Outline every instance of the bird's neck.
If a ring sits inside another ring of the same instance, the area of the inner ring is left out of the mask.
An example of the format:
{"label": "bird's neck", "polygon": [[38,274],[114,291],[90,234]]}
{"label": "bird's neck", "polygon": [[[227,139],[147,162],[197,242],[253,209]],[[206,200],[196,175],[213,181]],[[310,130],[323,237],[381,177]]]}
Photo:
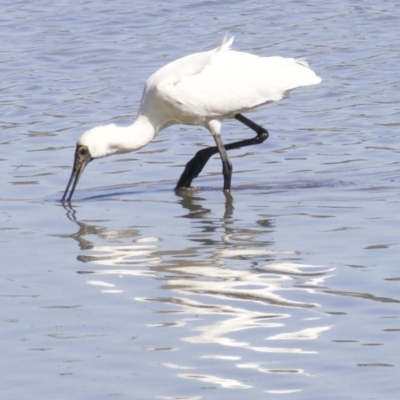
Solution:
{"label": "bird's neck", "polygon": [[156,135],[158,132],[158,128],[151,123],[147,117],[143,115],[139,115],[133,124],[126,127],[114,126],[111,133],[110,131],[109,154],[127,153],[141,148],[148,144]]}

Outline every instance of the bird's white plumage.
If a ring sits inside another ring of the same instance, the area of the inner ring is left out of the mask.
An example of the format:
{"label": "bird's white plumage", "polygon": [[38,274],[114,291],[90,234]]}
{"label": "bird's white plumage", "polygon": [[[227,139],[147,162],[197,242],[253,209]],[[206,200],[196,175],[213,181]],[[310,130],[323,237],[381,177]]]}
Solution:
{"label": "bird's white plumage", "polygon": [[[169,63],[154,73],[146,82],[138,115],[134,123],[126,127],[119,127],[114,124],[97,127],[86,132],[78,139],[73,170],[62,200],[64,200],[71,185],[70,201],[80,176],[86,165],[93,159],[119,153],[126,153],[140,148],[148,144],[160,130],[174,124],[201,125],[208,129],[214,137],[224,166],[224,190],[230,191],[230,182],[231,166],[223,143],[219,136],[222,121],[227,118],[237,118],[257,132],[257,140],[265,140],[264,130],[241,115],[241,113],[266,103],[283,99],[284,93],[297,87],[319,84],[321,80],[309,67],[305,61],[280,57],[261,57],[247,53],[230,50],[234,38],[225,38],[222,45],[214,50],[192,54]],[[181,180],[185,181],[182,185],[189,185],[191,180],[199,174],[191,170],[189,162],[178,184],[180,188]],[[236,148],[232,143],[229,148]]]}
{"label": "bird's white plumage", "polygon": [[260,57],[247,53],[230,50],[233,38],[218,48],[207,52],[197,53],[184,57],[164,66],[148,79],[144,92],[141,112],[148,112],[157,104],[159,109],[155,112],[159,115],[161,107],[164,120],[170,119],[172,123],[197,124],[203,125],[206,120],[230,118],[237,113],[246,111],[268,102],[282,99],[286,91],[302,86],[306,86],[320,83],[321,79],[309,68],[306,62],[290,58],[276,57]]}
{"label": "bird's white plumage", "polygon": [[305,61],[275,56],[271,57],[261,57],[243,52],[234,51],[229,48],[233,41],[233,37],[228,40],[224,40],[221,46],[210,51],[192,54],[169,63],[154,73],[146,82],[137,119],[130,127],[119,127],[114,124],[95,128],[83,134],[77,144],[87,146],[92,157],[97,158],[117,153],[133,151],[148,144],[160,130],[174,124],[202,125],[211,131],[214,135],[219,133],[220,122],[226,118],[232,118],[235,114],[246,111],[268,102],[282,99],[286,91],[302,86],[306,86],[320,83],[321,79],[310,69]]}

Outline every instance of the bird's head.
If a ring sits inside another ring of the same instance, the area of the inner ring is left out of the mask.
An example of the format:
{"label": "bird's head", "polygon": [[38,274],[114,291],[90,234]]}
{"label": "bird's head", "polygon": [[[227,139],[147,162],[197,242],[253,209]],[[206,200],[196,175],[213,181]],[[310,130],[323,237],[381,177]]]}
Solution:
{"label": "bird's head", "polygon": [[[101,126],[90,130],[84,133],[77,141],[72,172],[67,187],[61,200],[62,202],[66,201],[70,202],[80,177],[88,163],[94,159],[103,157],[110,154],[107,144],[107,142],[104,138],[104,132],[106,132],[106,127]],[[71,190],[67,197],[70,186]]]}
{"label": "bird's head", "polygon": [[[94,159],[100,158],[112,155],[130,152],[138,149],[149,143],[154,137],[157,131],[152,124],[151,125],[146,117],[142,117],[137,119],[133,125],[125,127],[121,127],[111,124],[94,128],[86,132],[78,139],[76,147],[73,167],[71,176],[61,201],[65,201],[70,202],[79,179],[88,163]],[[67,194],[71,186],[71,192]]]}
{"label": "bird's head", "polygon": [[[65,191],[63,196],[61,200],[63,203],[66,199],[69,203],[71,199],[80,177],[88,163],[94,159],[91,155],[90,150],[88,146],[79,144],[79,140],[76,147],[74,158],[74,161],[71,175]],[[68,191],[72,183],[72,187],[69,195],[67,199]]]}

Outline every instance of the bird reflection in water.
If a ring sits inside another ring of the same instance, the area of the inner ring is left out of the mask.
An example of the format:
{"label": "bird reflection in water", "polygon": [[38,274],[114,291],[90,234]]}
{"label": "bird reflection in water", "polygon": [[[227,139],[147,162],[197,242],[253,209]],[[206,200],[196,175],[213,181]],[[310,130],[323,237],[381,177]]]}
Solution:
{"label": "bird reflection in water", "polygon": [[[332,269],[299,262],[300,255],[293,251],[275,251],[269,248],[272,244],[256,238],[260,231],[241,227],[232,223],[233,207],[233,197],[227,198],[222,218],[210,217],[210,210],[205,207],[206,202],[199,196],[180,195],[180,205],[189,212],[181,217],[189,218],[192,230],[183,241],[175,240],[176,248],[166,248],[162,245],[166,238],[144,236],[139,229],[130,229],[111,230],[106,227],[107,221],[94,225],[80,221],[74,208],[66,205],[67,217],[79,227],[78,232],[69,236],[76,240],[84,254],[78,254],[78,260],[95,268],[82,270],[77,273],[92,275],[87,284],[101,287],[101,293],[122,293],[131,291],[136,301],[151,303],[155,309],[169,309],[172,325],[187,326],[183,340],[190,343],[213,343],[234,348],[239,347],[258,352],[308,354],[314,351],[295,346],[291,342],[315,338],[330,327],[318,320],[317,301],[311,301],[319,295],[318,289],[329,276]],[[115,280],[115,276],[121,278],[138,277],[154,279],[161,283],[157,291],[144,296],[138,296],[133,288],[125,285],[123,290],[119,287],[121,280]],[[239,332],[258,329],[271,342],[268,346],[245,339]],[[310,316],[311,311],[313,323],[293,324],[294,315]],[[264,219],[259,226],[273,232],[274,222]],[[289,346],[272,346],[272,343],[288,341]],[[178,243],[185,243],[181,249]],[[171,230],[170,235],[177,235]]]}

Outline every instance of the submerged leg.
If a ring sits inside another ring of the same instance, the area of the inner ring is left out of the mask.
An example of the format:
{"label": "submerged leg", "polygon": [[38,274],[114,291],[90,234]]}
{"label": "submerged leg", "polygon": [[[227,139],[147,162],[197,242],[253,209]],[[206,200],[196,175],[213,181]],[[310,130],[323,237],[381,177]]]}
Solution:
{"label": "submerged leg", "polygon": [[[192,180],[198,176],[208,161],[211,157],[219,152],[218,146],[213,146],[198,151],[192,159],[187,164],[176,186],[175,190],[182,188],[190,187]],[[256,137],[228,144],[224,146],[220,140],[226,151],[243,147],[262,143],[267,139],[269,135],[267,130],[240,114],[236,114],[234,118],[241,122],[257,133]],[[228,185],[227,181],[229,180],[229,191],[230,187],[230,178],[226,177],[224,172],[224,190],[227,190],[225,186]],[[230,173],[229,172],[229,167],[226,166],[223,160],[223,168],[226,169],[228,175],[232,175],[232,166],[230,166]],[[229,158],[228,160],[230,165]],[[222,152],[221,157],[222,159]]]}

